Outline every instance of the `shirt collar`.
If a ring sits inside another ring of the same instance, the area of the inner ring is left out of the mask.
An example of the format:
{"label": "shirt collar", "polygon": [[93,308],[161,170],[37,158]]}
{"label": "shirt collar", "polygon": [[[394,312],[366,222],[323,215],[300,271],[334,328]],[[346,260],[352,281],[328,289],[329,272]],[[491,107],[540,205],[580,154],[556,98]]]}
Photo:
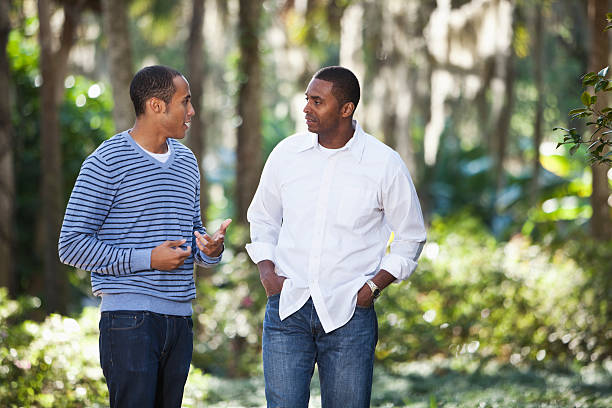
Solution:
{"label": "shirt collar", "polygon": [[[337,150],[348,150],[355,158],[359,162],[361,160],[365,146],[365,133],[357,121],[353,119],[352,123],[355,130],[353,136],[346,144],[347,145]],[[296,147],[298,152],[302,152],[314,148],[318,148],[318,134],[308,132],[310,138],[304,138],[302,142]]]}

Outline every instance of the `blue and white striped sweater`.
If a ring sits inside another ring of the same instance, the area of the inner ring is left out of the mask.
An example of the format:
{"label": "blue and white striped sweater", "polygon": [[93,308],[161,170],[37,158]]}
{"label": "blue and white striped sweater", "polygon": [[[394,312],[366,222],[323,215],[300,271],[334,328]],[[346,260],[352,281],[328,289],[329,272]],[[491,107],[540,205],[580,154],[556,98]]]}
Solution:
{"label": "blue and white striped sweater", "polygon": [[[133,293],[176,302],[184,302],[195,298],[195,284],[193,276],[193,262],[207,267],[218,263],[221,257],[211,259],[197,249],[193,232],[205,233],[200,217],[199,202],[199,173],[196,159],[190,150],[174,139],[168,139],[171,154],[167,162],[161,163],[142,150],[126,131],[114,136],[100,145],[83,163],[68,204],[59,239],[59,254],[62,262],[91,272],[92,290],[95,295]],[[194,255],[186,259],[184,265],[172,271],[160,271],[149,268],[152,249],[167,240],[186,239],[191,246]]]}

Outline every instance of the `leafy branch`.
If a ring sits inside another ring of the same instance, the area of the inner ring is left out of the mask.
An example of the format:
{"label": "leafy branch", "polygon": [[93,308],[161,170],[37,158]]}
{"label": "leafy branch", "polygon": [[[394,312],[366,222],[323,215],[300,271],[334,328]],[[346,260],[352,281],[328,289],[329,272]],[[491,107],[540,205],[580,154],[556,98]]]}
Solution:
{"label": "leafy branch", "polygon": [[[563,140],[557,144],[557,148],[565,144],[573,145],[570,149],[570,154],[574,154],[581,145],[587,145],[588,159],[591,164],[598,163],[612,163],[612,151],[608,148],[612,146],[612,107],[599,108],[595,106],[598,98],[597,94],[612,91],[612,83],[607,77],[609,66],[596,73],[592,72],[585,74],[582,78],[582,83],[585,88],[591,86],[595,94],[591,95],[586,89],[581,96],[581,101],[584,107],[571,110],[568,114],[571,119],[585,119],[588,126],[594,125],[594,130],[589,137],[584,137],[576,132],[576,128],[571,128],[555,127],[554,130],[561,130],[565,132]],[[612,18],[612,14],[607,15]]]}
{"label": "leafy branch", "polygon": [[[586,120],[586,126],[594,125],[594,131],[589,137],[585,138],[578,134],[575,128],[570,128],[556,127],[552,130],[561,130],[565,132],[563,141],[557,144],[557,148],[565,144],[573,145],[570,149],[570,154],[574,154],[581,145],[587,145],[588,160],[590,164],[598,163],[602,164],[605,163],[612,164],[612,140],[610,135],[612,134],[612,107],[607,106],[602,108],[595,106],[597,101],[597,94],[599,93],[612,91],[612,82],[606,78],[610,67],[605,67],[597,73],[593,72],[589,72],[582,77],[582,83],[584,88],[593,87],[593,96],[586,89],[581,96],[581,101],[584,107],[571,110],[568,114],[571,120],[579,118]],[[612,13],[606,13],[607,25],[604,30],[605,31],[612,29]]]}

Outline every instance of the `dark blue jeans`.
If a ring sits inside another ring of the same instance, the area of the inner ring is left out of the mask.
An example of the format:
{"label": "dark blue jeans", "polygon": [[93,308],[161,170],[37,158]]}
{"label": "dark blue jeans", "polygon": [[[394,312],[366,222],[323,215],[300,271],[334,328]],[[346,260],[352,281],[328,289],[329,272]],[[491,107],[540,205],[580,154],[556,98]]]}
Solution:
{"label": "dark blue jeans", "polygon": [[369,408],[372,384],[374,352],[378,336],[378,328],[376,314],[373,306],[368,308],[357,307],[351,320],[343,326],[329,333],[324,332],[311,299],[297,312],[281,321],[279,317],[279,294],[269,297],[266,308],[263,332],[263,359],[266,396],[268,407],[299,408],[307,408],[310,394],[310,383],[316,362],[318,367],[321,389],[322,408]]}
{"label": "dark blue jeans", "polygon": [[114,311],[102,313],[100,323],[100,357],[102,369],[108,386],[111,407],[135,407],[139,408],[158,407],[181,407],[184,386],[187,378],[192,356],[193,343],[192,320],[190,316],[177,316],[163,315],[146,311]]}

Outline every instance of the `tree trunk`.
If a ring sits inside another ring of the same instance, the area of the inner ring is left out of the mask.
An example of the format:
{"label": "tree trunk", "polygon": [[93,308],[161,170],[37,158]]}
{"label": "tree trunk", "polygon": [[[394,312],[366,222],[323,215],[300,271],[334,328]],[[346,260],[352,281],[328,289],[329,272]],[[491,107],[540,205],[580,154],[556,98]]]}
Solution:
{"label": "tree trunk", "polygon": [[534,205],[536,203],[539,195],[540,155],[539,150],[542,139],[543,111],[544,109],[544,99],[543,62],[543,48],[544,42],[542,5],[538,1],[534,8],[535,15],[534,18],[534,40],[533,44],[534,60],[534,78],[537,94],[534,127],[534,133],[533,146],[534,150],[533,165],[530,200]]}
{"label": "tree trunk", "polygon": [[246,212],[258,185],[261,172],[261,104],[260,100],[262,87],[261,80],[261,64],[259,56],[259,23],[263,3],[259,0],[240,0],[239,21],[239,43],[241,56],[239,66],[241,81],[238,96],[238,114],[241,119],[237,134],[237,160],[236,193],[237,216],[239,222],[246,223]]}
{"label": "tree trunk", "polygon": [[52,32],[50,23],[51,13],[49,0],[38,0],[40,55],[40,66],[43,83],[41,87],[41,122],[40,126],[41,140],[41,213],[45,293],[45,303],[48,311],[65,312],[67,308],[67,276],[61,267],[57,252],[57,245],[63,212],[61,149],[61,138],[59,118],[59,107],[63,93],[63,85],[69,52],[75,41],[75,33],[83,2],[64,8],[64,21],[60,41],[60,47],[56,52],[52,48]]}
{"label": "tree trunk", "polygon": [[127,8],[130,2],[122,0],[101,0],[102,8],[103,23],[106,39],[110,79],[114,101],[113,116],[116,131],[119,132],[132,127],[135,120],[135,116],[129,93],[129,88],[133,75],[131,46],[127,12]]}
{"label": "tree trunk", "polygon": [[[610,194],[609,182],[607,176],[610,166],[603,164],[594,164],[592,167],[592,186],[591,205],[593,210],[591,220],[591,230],[594,237],[600,240],[607,240],[612,239],[612,218],[608,201]],[[592,47],[589,56],[589,71],[597,72],[603,68],[609,65],[609,40],[608,33],[603,31],[606,24],[606,14],[609,10],[607,0],[589,0],[588,5],[588,16],[591,35],[591,39],[590,43]],[[599,93],[596,108],[601,109],[607,105],[607,98],[605,93]]]}
{"label": "tree trunk", "polygon": [[11,120],[9,82],[10,70],[6,48],[11,27],[9,17],[10,1],[1,1],[0,6],[0,89],[5,90],[4,98],[0,98],[0,287],[6,287],[13,297],[16,293],[16,283],[14,257],[14,213],[15,191],[13,154],[13,136]]}
{"label": "tree trunk", "polygon": [[192,17],[188,42],[186,59],[187,63],[187,72],[193,103],[196,113],[193,117],[188,139],[189,146],[195,155],[200,171],[200,210],[203,223],[205,224],[206,219],[207,199],[207,188],[206,175],[202,166],[206,145],[206,137],[205,128],[203,120],[203,93],[204,73],[203,24],[205,9],[204,0],[193,0]]}
{"label": "tree trunk", "polygon": [[496,146],[496,170],[495,174],[496,178],[496,189],[497,195],[503,186],[504,182],[504,163],[510,130],[510,124],[514,103],[514,85],[516,74],[514,51],[511,47],[506,58],[506,75],[504,81],[505,94],[503,107],[500,114],[497,127],[498,131],[498,138]]}

